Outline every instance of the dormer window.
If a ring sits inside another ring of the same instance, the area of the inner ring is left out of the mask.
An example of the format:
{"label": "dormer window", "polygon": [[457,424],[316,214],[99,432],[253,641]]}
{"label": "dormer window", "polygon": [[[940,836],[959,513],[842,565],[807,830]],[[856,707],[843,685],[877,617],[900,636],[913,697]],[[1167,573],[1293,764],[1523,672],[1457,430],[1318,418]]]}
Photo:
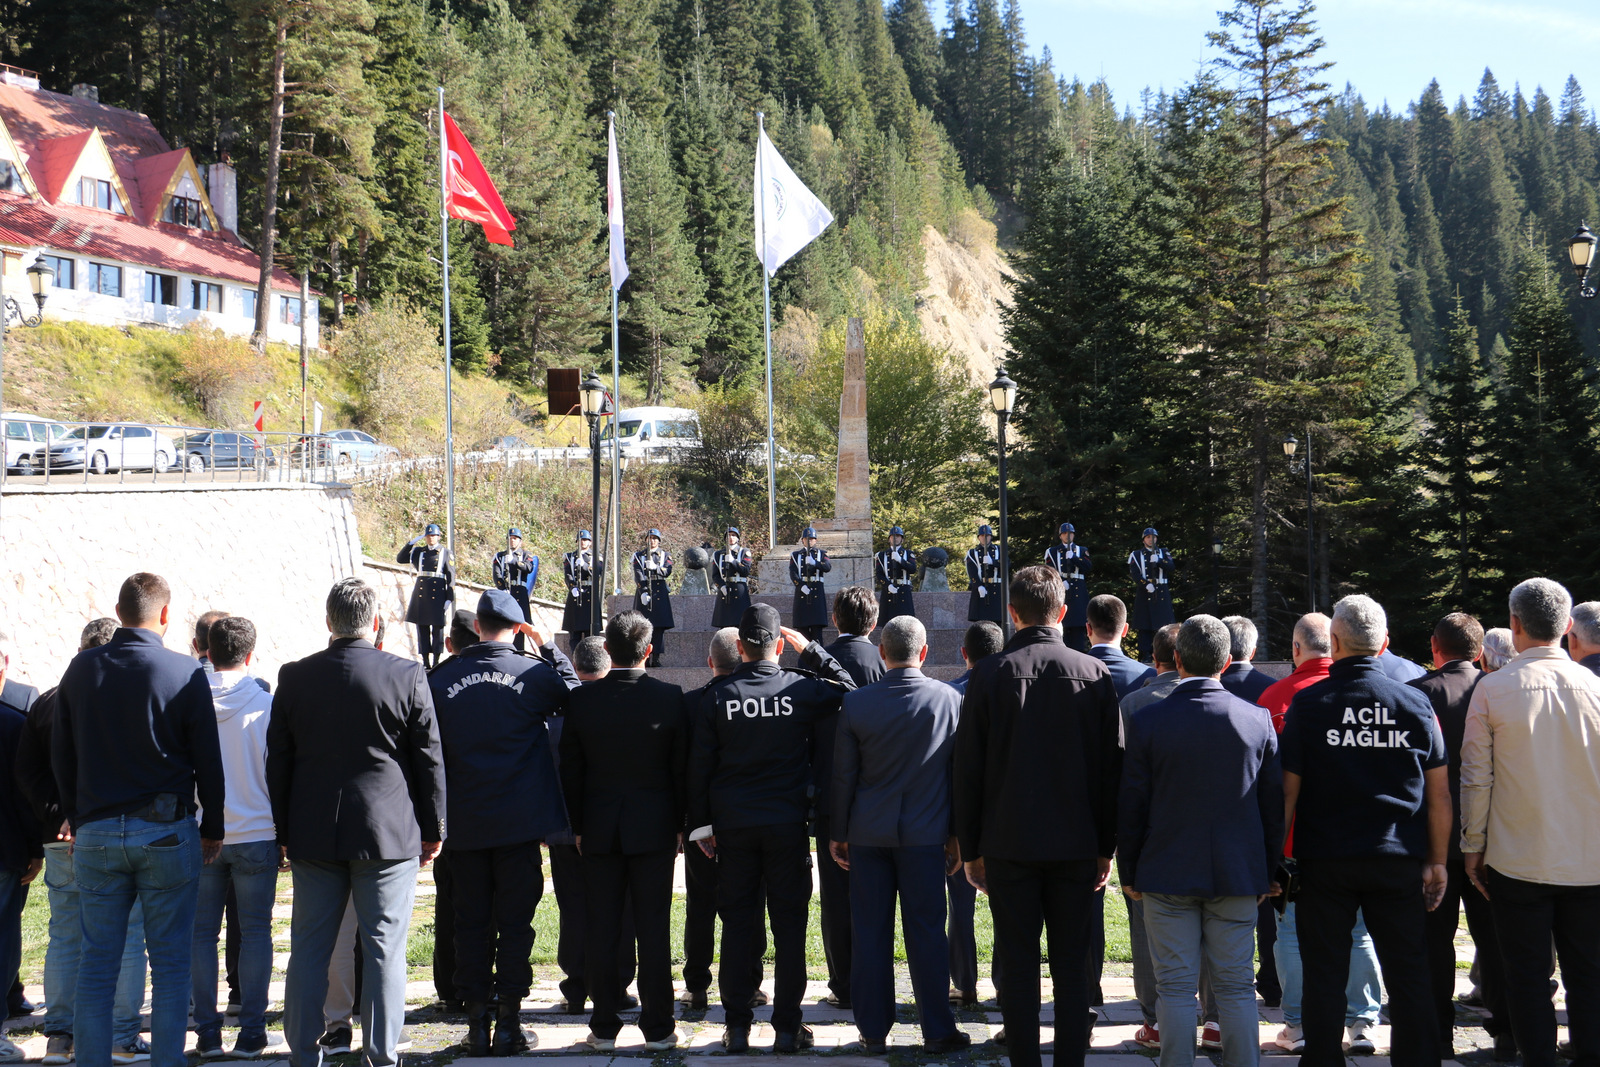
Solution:
{"label": "dormer window", "polygon": [[201,203],[198,199],[174,195],[170,197],[163,215],[163,220],[176,225],[209,230],[210,224]]}
{"label": "dormer window", "polygon": [[13,163],[7,160],[0,160],[0,191],[23,194],[27,191],[20,172]]}
{"label": "dormer window", "polygon": [[95,207],[115,213],[122,214],[126,211],[111,181],[89,177],[82,177],[78,186],[78,202],[84,206]]}

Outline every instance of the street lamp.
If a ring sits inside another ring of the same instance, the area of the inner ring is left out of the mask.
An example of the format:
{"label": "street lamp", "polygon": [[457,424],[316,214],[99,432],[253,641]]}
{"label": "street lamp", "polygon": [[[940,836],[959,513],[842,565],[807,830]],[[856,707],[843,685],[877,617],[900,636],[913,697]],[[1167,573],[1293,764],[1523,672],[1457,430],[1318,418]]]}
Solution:
{"label": "street lamp", "polygon": [[1281,443],[1292,473],[1304,473],[1306,486],[1307,593],[1308,613],[1317,611],[1314,582],[1315,564],[1313,513],[1312,433],[1308,424],[1305,453],[1297,456],[1298,441],[1292,433],[1285,437]]}
{"label": "street lamp", "polygon": [[1577,276],[1580,288],[1579,293],[1583,299],[1593,299],[1596,295],[1596,289],[1588,283],[1587,277],[1592,264],[1597,243],[1600,239],[1592,232],[1584,221],[1567,243],[1569,259]]}
{"label": "street lamp", "polygon": [[[26,272],[36,306],[36,313],[29,317],[16,299],[4,296],[5,253],[0,252],[0,411],[3,411],[4,342],[6,329],[13,317],[19,326],[35,328],[42,324],[42,313],[53,279],[53,270],[40,256]],[[0,440],[4,439],[4,423],[0,419]],[[4,463],[0,463],[0,481],[4,478]]]}
{"label": "street lamp", "polygon": [[591,567],[590,573],[591,603],[590,633],[602,634],[602,584],[598,558],[600,502],[600,424],[606,412],[605,389],[598,376],[591,372],[581,384],[581,410],[589,425],[592,473]]}
{"label": "street lamp", "polygon": [[1006,375],[1003,367],[997,367],[997,376],[988,388],[990,401],[997,419],[999,454],[999,507],[1002,628],[1009,624],[1009,567],[1008,544],[1007,459],[1007,426],[1015,404],[1017,384]]}

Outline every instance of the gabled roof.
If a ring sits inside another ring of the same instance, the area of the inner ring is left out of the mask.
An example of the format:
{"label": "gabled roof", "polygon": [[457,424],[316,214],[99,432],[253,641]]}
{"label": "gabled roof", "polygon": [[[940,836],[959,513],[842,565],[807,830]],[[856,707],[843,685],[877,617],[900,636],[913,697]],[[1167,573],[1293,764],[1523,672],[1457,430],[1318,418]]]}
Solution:
{"label": "gabled roof", "polygon": [[25,189],[32,195],[38,195],[37,185],[25,161],[20,147],[12,137],[2,115],[0,115],[0,160],[14,163],[18,170]]}
{"label": "gabled roof", "polygon": [[179,149],[144,158],[135,165],[134,178],[139,188],[143,211],[140,217],[147,224],[154,223],[160,216],[161,209],[168,193],[186,162],[193,168],[188,149]]}
{"label": "gabled roof", "polygon": [[26,146],[92,129],[98,129],[117,168],[125,175],[131,175],[138,160],[170,151],[170,147],[146,116],[142,114],[59,93],[0,84],[0,106],[12,135],[21,145]]}
{"label": "gabled roof", "polygon": [[96,131],[91,129],[80,132],[33,142],[34,158],[28,160],[28,167],[38,186],[41,195],[51,203],[59,202],[67,180]]}

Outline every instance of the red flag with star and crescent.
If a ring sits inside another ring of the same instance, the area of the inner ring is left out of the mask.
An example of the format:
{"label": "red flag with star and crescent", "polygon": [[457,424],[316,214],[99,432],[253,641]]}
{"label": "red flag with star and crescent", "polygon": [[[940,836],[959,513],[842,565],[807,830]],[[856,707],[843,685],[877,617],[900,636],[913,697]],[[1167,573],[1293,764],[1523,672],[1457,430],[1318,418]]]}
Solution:
{"label": "red flag with star and crescent", "polygon": [[447,150],[447,170],[446,209],[450,216],[481,224],[489,242],[507,246],[513,245],[509,231],[515,230],[515,223],[473,148],[449,114],[444,113]]}

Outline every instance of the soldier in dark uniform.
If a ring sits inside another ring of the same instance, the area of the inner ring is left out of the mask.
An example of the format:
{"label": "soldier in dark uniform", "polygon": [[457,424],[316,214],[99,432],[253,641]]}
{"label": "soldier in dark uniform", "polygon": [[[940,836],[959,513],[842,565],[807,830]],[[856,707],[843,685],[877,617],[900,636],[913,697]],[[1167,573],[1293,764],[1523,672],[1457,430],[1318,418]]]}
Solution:
{"label": "soldier in dark uniform", "polygon": [[1143,531],[1141,546],[1129,554],[1128,561],[1129,574],[1135,584],[1135,594],[1131,620],[1132,627],[1138,631],[1138,657],[1145,662],[1151,660],[1154,635],[1159,628],[1176,621],[1171,594],[1170,580],[1176,569],[1175,561],[1166,549],[1158,546],[1158,531],[1150,526]]}
{"label": "soldier in dark uniform", "polygon": [[673,569],[672,557],[661,547],[661,532],[653,527],[648,531],[646,548],[634,552],[631,563],[636,587],[635,609],[646,617],[653,625],[652,653],[647,662],[646,667],[659,667],[665,647],[666,632],[675,626],[667,580]]}
{"label": "soldier in dark uniform", "polygon": [[563,614],[563,629],[569,633],[569,653],[575,650],[578,642],[591,633],[592,585],[594,575],[604,572],[604,561],[593,552],[590,531],[581,529],[578,534],[578,549],[565,554],[563,561],[564,578],[569,590]]}
{"label": "soldier in dark uniform", "polygon": [[810,641],[818,640],[829,622],[828,601],[822,576],[832,571],[832,564],[826,551],[817,547],[816,530],[808,525],[802,533],[802,547],[790,554],[789,574],[794,587],[792,610],[792,625]]}
{"label": "soldier in dark uniform", "polygon": [[442,543],[443,532],[439,525],[429,523],[421,537],[410,539],[397,555],[397,562],[411,567],[417,577],[408,604],[406,621],[416,625],[417,645],[425,667],[437,666],[444,650],[444,640],[454,599],[454,580],[453,557],[450,548]]}
{"label": "soldier in dark uniform", "polygon": [[890,547],[876,554],[874,563],[875,577],[881,588],[879,619],[885,623],[898,615],[915,615],[912,584],[918,568],[918,555],[904,545],[904,529],[898,525],[891,527],[889,537]]}
{"label": "soldier in dark uniform", "polygon": [[729,527],[725,533],[726,547],[713,552],[709,575],[716,598],[712,618],[712,627],[737,626],[750,602],[748,580],[752,567],[752,554],[740,544],[740,533],[737,527]]}
{"label": "soldier in dark uniform", "polygon": [[1090,646],[1087,635],[1086,609],[1089,598],[1087,576],[1093,566],[1088,552],[1075,542],[1075,526],[1067,521],[1058,528],[1059,543],[1048,548],[1045,555],[1047,565],[1053,567],[1061,576],[1065,591],[1066,613],[1063,619],[1064,639],[1068,647],[1087,653]]}
{"label": "soldier in dark uniform", "polygon": [[[513,527],[508,530],[506,549],[495,555],[492,566],[493,581],[496,588],[510,592],[523,611],[522,621],[531,623],[532,619],[529,607],[529,597],[537,578],[540,562],[539,557],[523,548],[522,534],[519,528]],[[515,648],[521,652],[525,646],[525,636],[519,631],[515,639]]]}
{"label": "soldier in dark uniform", "polygon": [[1002,584],[1005,579],[1001,571],[1000,549],[992,541],[993,534],[990,526],[984,523],[977,530],[978,544],[968,551],[965,561],[969,584],[969,622],[992,621],[1005,628],[1002,605]]}

